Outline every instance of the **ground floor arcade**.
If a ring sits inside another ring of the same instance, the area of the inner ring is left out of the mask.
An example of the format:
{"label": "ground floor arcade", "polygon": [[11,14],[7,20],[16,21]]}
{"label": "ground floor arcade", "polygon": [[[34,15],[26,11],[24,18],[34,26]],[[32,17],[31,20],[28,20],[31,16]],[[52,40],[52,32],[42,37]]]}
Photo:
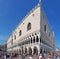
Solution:
{"label": "ground floor arcade", "polygon": [[51,43],[44,33],[41,32],[41,35],[40,32],[41,31],[37,31],[33,33],[28,35],[29,36],[25,36],[22,40],[18,41],[18,44],[12,47],[7,50],[8,53],[10,54],[14,53],[12,54],[24,55],[22,54],[31,55],[37,55],[44,54],[46,58],[47,57],[48,57],[49,54],[51,56],[49,57],[54,57],[55,55],[55,47],[51,46],[54,44],[51,44]]}

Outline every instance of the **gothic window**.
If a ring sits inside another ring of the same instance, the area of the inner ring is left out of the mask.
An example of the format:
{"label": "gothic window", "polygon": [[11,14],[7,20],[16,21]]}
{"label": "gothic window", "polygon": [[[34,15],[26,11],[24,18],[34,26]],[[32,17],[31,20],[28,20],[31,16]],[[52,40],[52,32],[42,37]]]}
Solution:
{"label": "gothic window", "polygon": [[22,32],[20,29],[19,34],[20,37],[22,33]]}
{"label": "gothic window", "polygon": [[31,44],[32,42],[32,36],[31,38]]}
{"label": "gothic window", "polygon": [[14,35],[14,39],[16,39],[16,35]]}
{"label": "gothic window", "polygon": [[35,44],[35,37],[33,37],[33,41]]}
{"label": "gothic window", "polygon": [[13,44],[13,38],[11,41],[11,44]]}
{"label": "gothic window", "polygon": [[46,25],[44,25],[44,32],[46,32]]}
{"label": "gothic window", "polygon": [[37,35],[36,40],[36,42],[39,42],[39,39]]}
{"label": "gothic window", "polygon": [[40,39],[40,44],[41,42],[41,37]]}
{"label": "gothic window", "polygon": [[28,23],[27,27],[27,31],[31,29],[31,23]]}

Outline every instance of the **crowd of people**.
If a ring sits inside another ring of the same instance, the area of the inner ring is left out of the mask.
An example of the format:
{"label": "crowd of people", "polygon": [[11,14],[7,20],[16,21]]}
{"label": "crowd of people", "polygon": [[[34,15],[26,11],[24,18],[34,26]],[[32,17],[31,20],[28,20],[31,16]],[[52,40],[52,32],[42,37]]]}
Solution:
{"label": "crowd of people", "polygon": [[[31,55],[21,54],[23,55],[19,55],[23,58],[21,59],[26,59],[28,55],[28,57],[29,59],[53,59],[49,54],[47,57],[43,54],[35,55]],[[4,59],[9,59],[7,58],[11,59],[19,56],[18,54],[12,55],[14,54],[10,55],[4,54],[4,56],[3,54],[1,58]],[[36,58],[34,58],[34,57],[35,57]]]}
{"label": "crowd of people", "polygon": [[[36,54],[35,59],[53,59],[49,54],[46,58],[44,55],[45,54],[39,54],[41,55],[37,55]],[[34,59],[34,55],[29,55],[29,59]],[[27,56],[23,55],[23,59],[25,59],[25,57]]]}

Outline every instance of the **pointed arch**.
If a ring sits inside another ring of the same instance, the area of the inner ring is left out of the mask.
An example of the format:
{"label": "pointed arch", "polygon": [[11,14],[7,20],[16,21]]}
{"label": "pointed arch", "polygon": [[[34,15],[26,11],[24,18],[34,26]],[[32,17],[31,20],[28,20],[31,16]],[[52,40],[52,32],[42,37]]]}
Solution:
{"label": "pointed arch", "polygon": [[36,55],[34,54],[38,55],[38,48],[35,46],[33,49],[33,54]]}
{"label": "pointed arch", "polygon": [[33,48],[29,47],[29,55],[32,55],[32,49]]}

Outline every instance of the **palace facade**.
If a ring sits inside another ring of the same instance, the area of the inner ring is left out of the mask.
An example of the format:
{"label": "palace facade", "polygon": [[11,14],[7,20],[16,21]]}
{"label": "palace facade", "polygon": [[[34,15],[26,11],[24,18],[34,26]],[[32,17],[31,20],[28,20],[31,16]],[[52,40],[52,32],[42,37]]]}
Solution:
{"label": "palace facade", "polygon": [[36,5],[38,6],[34,6],[36,7],[32,9],[29,13],[29,15],[28,13],[22,21],[12,33],[10,37],[7,41],[7,52],[9,53],[13,53],[24,54],[22,53],[33,55],[37,55],[38,53],[38,55],[43,53],[44,54],[47,56],[48,54],[52,54],[54,57],[56,50],[56,44],[54,34],[52,31],[47,19],[47,18],[41,6],[41,4]]}

